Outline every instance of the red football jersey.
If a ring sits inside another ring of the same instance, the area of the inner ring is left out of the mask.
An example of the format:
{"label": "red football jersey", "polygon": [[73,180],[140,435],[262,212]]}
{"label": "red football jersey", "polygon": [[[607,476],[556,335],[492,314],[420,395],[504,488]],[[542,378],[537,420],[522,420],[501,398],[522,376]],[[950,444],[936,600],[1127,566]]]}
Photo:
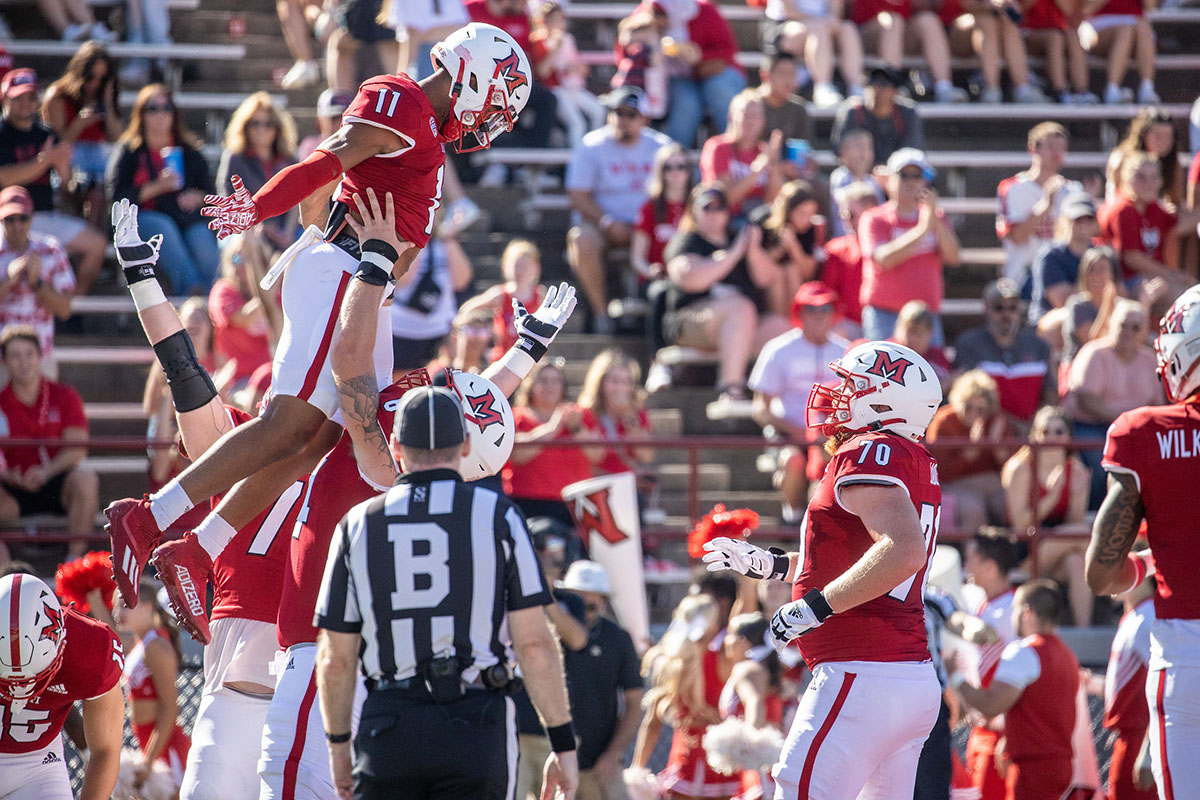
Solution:
{"label": "red football jersey", "polygon": [[[278,605],[277,636],[280,646],[285,649],[299,642],[316,642],[317,634],[314,620],[317,597],[323,577],[330,543],[337,525],[353,507],[381,493],[362,479],[355,460],[349,434],[344,433],[336,446],[322,460],[310,476],[299,517],[299,524],[294,527],[294,540],[286,565],[282,594]],[[391,432],[398,401],[407,389],[393,384],[380,391],[378,418],[383,431]]]}
{"label": "red football jersey", "polygon": [[36,751],[47,747],[59,736],[69,710],[75,701],[93,699],[104,695],[119,683],[124,665],[124,657],[120,641],[109,627],[80,613],[71,607],[64,610],[65,650],[61,664],[45,690],[16,711],[8,701],[0,700],[0,753],[15,754]]}
{"label": "red football jersey", "polygon": [[339,199],[353,207],[352,194],[359,193],[366,202],[366,188],[373,188],[382,206],[386,192],[392,192],[396,214],[396,229],[401,239],[423,248],[430,238],[435,213],[440,204],[445,158],[441,131],[430,101],[414,80],[405,74],[376,76],[362,83],[353,101],[343,116],[343,123],[361,123],[387,129],[397,134],[405,144],[402,148],[391,153],[371,157],[347,170],[343,177]]}
{"label": "red football jersey", "polygon": [[1037,654],[1040,671],[1037,678],[1023,688],[1020,697],[1006,713],[1007,754],[1014,761],[1020,761],[1056,758],[1070,760],[1072,756],[1072,739],[1076,710],[1076,695],[1079,684],[1079,663],[1070,648],[1055,634],[1026,636],[1021,645],[1030,648]]}
{"label": "red football jersey", "polygon": [[[18,399],[10,385],[4,387],[0,394],[0,437],[58,440],[67,428],[88,428],[82,400],[78,392],[69,385],[43,379],[38,397],[32,406],[28,406]],[[24,472],[33,466],[49,462],[61,450],[60,446],[48,443],[42,446],[7,446],[0,450],[0,466]]]}
{"label": "red football jersey", "polygon": [[[939,523],[941,493],[935,460],[923,446],[895,434],[883,432],[854,436],[840,447],[829,464],[808,507],[803,525],[799,566],[792,597],[798,600],[813,588],[820,589],[854,565],[875,542],[858,517],[841,507],[838,491],[847,484],[889,484],[904,487],[918,513],[925,536],[927,554],[932,555]],[[923,596],[929,558],[924,567],[889,593],[829,618],[825,623],[796,640],[809,668],[826,661],[919,662],[930,660],[925,624]]]}
{"label": "red football jersey", "polygon": [[[214,598],[211,619],[228,618],[248,619],[270,623],[275,621],[278,613],[289,546],[289,533],[295,525],[305,482],[297,481],[287,488],[279,498],[246,526],[241,528],[214,562],[213,567]],[[240,409],[225,406],[236,427],[254,418]],[[222,496],[216,496],[211,501],[214,510]]]}
{"label": "red football jersey", "polygon": [[1156,569],[1155,615],[1159,619],[1200,619],[1200,583],[1194,579],[1195,566],[1200,560],[1200,545],[1191,511],[1194,506],[1196,487],[1200,485],[1200,399],[1171,405],[1143,407],[1122,413],[1109,427],[1102,464],[1106,470],[1131,474],[1135,477],[1144,506],[1148,541],[1154,554]]}

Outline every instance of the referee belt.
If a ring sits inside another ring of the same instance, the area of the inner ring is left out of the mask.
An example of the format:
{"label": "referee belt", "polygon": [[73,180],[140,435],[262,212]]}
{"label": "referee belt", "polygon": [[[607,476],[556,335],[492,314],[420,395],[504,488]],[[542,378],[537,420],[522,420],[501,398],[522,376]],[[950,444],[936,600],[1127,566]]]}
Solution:
{"label": "referee belt", "polygon": [[[367,679],[366,684],[369,691],[392,691],[407,696],[423,699],[433,699],[423,676],[414,676],[403,679],[384,678],[376,679]],[[463,682],[463,689],[467,692],[476,692],[491,691],[484,686],[481,679],[477,676],[472,682]]]}

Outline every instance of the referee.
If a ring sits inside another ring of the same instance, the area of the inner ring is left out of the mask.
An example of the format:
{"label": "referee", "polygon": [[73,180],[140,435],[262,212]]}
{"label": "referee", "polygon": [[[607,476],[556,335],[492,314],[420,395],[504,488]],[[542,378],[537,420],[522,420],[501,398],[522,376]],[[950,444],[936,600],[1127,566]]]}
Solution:
{"label": "referee", "polygon": [[[578,782],[576,754],[559,648],[542,607],[552,602],[520,510],[504,496],[462,480],[456,467],[469,450],[463,409],[455,395],[445,389],[428,387],[407,392],[396,415],[395,441],[401,446],[403,475],[386,494],[355,507],[340,523],[330,552],[317,605],[318,647],[316,677],[335,786],[343,798],[436,798],[440,800],[512,800],[519,752],[513,694],[521,689],[521,679],[512,677],[512,651],[524,677],[524,684],[545,726],[553,750],[545,765],[547,796],[572,799]],[[356,668],[360,662],[369,687],[351,757],[351,718]]]}

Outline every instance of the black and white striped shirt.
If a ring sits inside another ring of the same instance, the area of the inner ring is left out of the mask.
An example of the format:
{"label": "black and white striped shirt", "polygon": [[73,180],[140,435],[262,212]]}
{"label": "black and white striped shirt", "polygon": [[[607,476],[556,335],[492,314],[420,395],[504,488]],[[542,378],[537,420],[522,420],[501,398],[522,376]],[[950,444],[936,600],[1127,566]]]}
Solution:
{"label": "black and white striped shirt", "polygon": [[482,668],[512,661],[505,612],[551,603],[551,597],[520,511],[508,498],[475,484],[464,483],[455,471],[444,469],[407,474],[385,494],[353,508],[338,526],[330,551],[317,604],[315,626],[339,632],[360,633],[365,643],[360,657],[366,678],[404,679],[418,674],[435,658],[451,656],[468,666],[463,679],[471,682]]}

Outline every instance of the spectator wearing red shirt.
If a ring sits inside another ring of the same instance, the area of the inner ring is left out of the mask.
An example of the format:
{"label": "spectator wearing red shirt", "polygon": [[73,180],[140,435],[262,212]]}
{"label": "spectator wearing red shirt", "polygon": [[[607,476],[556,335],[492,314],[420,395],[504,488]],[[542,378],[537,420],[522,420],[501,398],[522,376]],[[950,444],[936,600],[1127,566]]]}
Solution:
{"label": "spectator wearing red shirt", "polygon": [[782,145],[782,133],[772,133],[769,142],[761,139],[766,120],[764,107],[758,92],[748,89],[735,96],[729,106],[727,127],[724,133],[713,136],[704,143],[700,159],[701,181],[720,184],[725,191],[731,214],[743,216],[758,206],[772,201],[782,185],[783,177],[780,153]]}
{"label": "spectator wearing red shirt", "polygon": [[[563,487],[592,476],[591,462],[583,449],[578,447],[517,447],[502,473],[504,491],[517,503],[528,518],[548,517],[573,530],[574,522],[570,511],[560,495]],[[566,380],[561,360],[547,360],[538,365],[524,381],[515,396],[513,407],[516,435],[515,440],[518,444],[577,438],[582,430],[581,411],[577,406],[566,401]]]}
{"label": "spectator wearing red shirt", "polygon": [[1179,293],[1191,283],[1191,279],[1179,271],[1177,263],[1178,238],[1194,229],[1200,218],[1200,210],[1186,211],[1177,215],[1166,209],[1159,200],[1162,189],[1162,176],[1156,159],[1147,153],[1137,153],[1125,158],[1122,163],[1120,191],[1112,201],[1102,206],[1098,215],[1103,242],[1112,246],[1121,256],[1124,279],[1128,287],[1156,277],[1164,278]]}
{"label": "spectator wearing red shirt", "polygon": [[27,190],[20,186],[11,186],[0,192],[0,311],[0,327],[12,324],[31,325],[37,333],[43,354],[42,365],[47,377],[56,377],[57,371],[52,355],[55,318],[64,319],[70,317],[72,298],[75,292],[75,277],[68,260],[57,239],[31,231],[35,214],[32,200]]}
{"label": "spectator wearing red shirt", "polygon": [[650,7],[660,34],[664,36],[662,49],[667,58],[670,75],[668,86],[668,112],[664,132],[673,140],[688,148],[695,147],[697,130],[707,113],[709,129],[715,133],[724,133],[730,102],[746,85],[746,77],[736,62],[737,41],[729,24],[711,0],[651,0]]}
{"label": "spectator wearing red shirt", "polygon": [[630,264],[643,282],[665,276],[664,249],[676,232],[682,218],[687,198],[695,182],[694,170],[685,151],[676,142],[661,147],[656,154],[652,174],[647,186],[649,196],[639,210],[633,231],[630,248]]}
{"label": "spectator wearing red shirt", "polygon": [[[494,146],[501,147],[549,147],[550,135],[557,118],[557,101],[553,92],[536,79],[530,87],[530,95],[524,111],[520,114],[515,127],[508,135],[501,137]],[[525,0],[469,0],[464,4],[471,21],[494,25],[509,33],[528,56],[532,56],[531,35],[531,24]]]}
{"label": "spectator wearing red shirt", "polygon": [[838,204],[847,234],[830,240],[825,245],[825,260],[820,270],[820,279],[837,294],[835,309],[839,318],[838,329],[841,334],[852,341],[862,336],[862,320],[861,291],[863,275],[863,258],[858,236],[859,222],[864,213],[878,204],[876,192],[871,184],[859,183],[853,184],[838,195]]}
{"label": "spectator wearing red shirt", "polygon": [[[81,463],[88,451],[82,446],[62,446],[58,440],[83,441],[88,437],[88,425],[80,395],[69,386],[46,379],[42,374],[40,341],[30,326],[9,326],[0,333],[0,355],[10,376],[9,384],[0,393],[0,436],[48,440],[46,445],[5,446],[0,449],[0,519],[9,523],[30,514],[50,513],[67,516],[69,533],[83,535],[92,531],[98,509],[98,475]],[[86,552],[87,541],[77,540],[69,544],[69,555],[78,557]]]}
{"label": "spectator wearing red shirt", "polygon": [[215,351],[224,362],[229,363],[234,389],[240,389],[259,366],[272,361],[272,348],[282,326],[282,312],[275,293],[267,293],[258,288],[258,281],[265,272],[264,256],[258,235],[249,232],[230,236],[222,253],[221,276],[214,284],[208,298],[208,312],[213,326]]}
{"label": "spectator wearing red shirt", "polygon": [[[591,363],[578,399],[582,424],[591,436],[624,442],[648,438],[652,433],[648,414],[644,406],[640,385],[640,370],[636,362],[619,350],[609,349],[598,354]],[[636,446],[631,442],[623,445],[611,447],[604,451],[597,464],[600,473],[634,472],[641,476],[646,475],[653,457],[653,450]]]}
{"label": "spectator wearing red shirt", "polygon": [[[936,315],[944,298],[943,265],[959,263],[959,241],[938,205],[937,196],[929,185],[935,173],[921,150],[902,148],[892,154],[887,163],[889,202],[865,212],[859,222],[859,240],[864,259],[861,299],[864,337],[871,340],[885,340],[893,334],[899,310],[910,300],[922,300]],[[935,317],[934,344],[941,346],[944,340],[940,317]]]}
{"label": "spectator wearing red shirt", "polygon": [[493,359],[499,359],[517,340],[514,313],[512,303],[514,299],[522,302],[530,313],[538,309],[547,291],[540,283],[541,273],[540,253],[534,243],[524,239],[512,239],[501,255],[501,267],[503,282],[466,301],[458,311],[458,319],[467,319],[483,312],[491,316],[494,335],[494,344],[490,354]]}
{"label": "spectator wearing red shirt", "polygon": [[1049,581],[1033,581],[1018,588],[1013,601],[1013,625],[1021,639],[1007,646],[988,688],[979,688],[966,683],[963,673],[953,675],[952,683],[965,703],[991,719],[1005,713],[1006,754],[1012,762],[1007,771],[1007,800],[1029,800],[1061,797],[1070,786],[1072,777],[1072,740],[1076,711],[1076,696],[1079,684],[1079,664],[1073,653],[1056,633],[1061,606],[1056,586]]}

